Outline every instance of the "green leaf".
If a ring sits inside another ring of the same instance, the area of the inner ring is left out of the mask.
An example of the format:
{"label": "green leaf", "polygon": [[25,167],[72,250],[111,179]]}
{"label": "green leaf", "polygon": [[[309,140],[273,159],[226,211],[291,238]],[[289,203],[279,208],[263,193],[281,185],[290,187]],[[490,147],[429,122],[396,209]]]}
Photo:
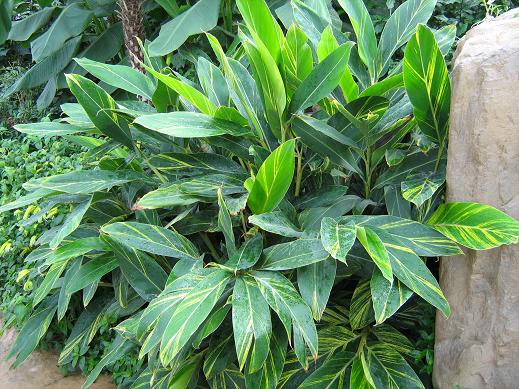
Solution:
{"label": "green leaf", "polygon": [[120,335],[118,335],[105,353],[99,362],[92,371],[91,371],[81,389],[89,388],[95,381],[105,366],[112,364],[120,359],[133,347],[133,343],[125,339]]}
{"label": "green leaf", "polygon": [[36,102],[37,107],[40,111],[47,107],[51,104],[55,96],[57,89],[57,78],[52,76],[47,82]]}
{"label": "green leaf", "polygon": [[362,358],[363,357],[355,356],[351,365],[351,371],[349,379],[349,384],[351,388],[366,389],[372,389],[373,387],[368,380],[372,378],[370,377],[368,378],[365,373]]}
{"label": "green leaf", "polygon": [[197,374],[203,358],[204,354],[197,354],[182,362],[169,381],[168,385],[168,389],[182,389],[187,388],[194,377],[198,378]]}
{"label": "green leaf", "polygon": [[92,12],[84,8],[78,3],[72,3],[63,9],[56,20],[52,24],[45,32],[31,42],[31,51],[32,57],[35,62],[40,62],[43,58],[47,57],[62,47],[68,39],[81,34],[90,22],[93,16]]}
{"label": "green leaf", "polygon": [[66,74],[67,82],[71,91],[85,110],[92,123],[104,134],[130,148],[133,149],[132,137],[127,122],[112,111],[117,108],[117,104],[107,92],[90,80],[80,75]]}
{"label": "green leaf", "polygon": [[0,4],[0,45],[3,45],[6,40],[7,40],[9,36],[9,32],[11,28],[12,12],[13,4],[9,1],[4,0]]}
{"label": "green leaf", "polygon": [[401,194],[400,188],[389,185],[384,188],[384,197],[388,214],[394,216],[409,219],[411,218],[411,204],[404,199]]}
{"label": "green leaf", "polygon": [[258,288],[254,279],[250,277],[244,278],[237,278],[234,287],[232,301],[232,319],[235,344],[240,369],[242,371],[249,356],[248,373],[254,373],[260,369],[268,356],[270,339],[272,331],[269,306]]}
{"label": "green leaf", "polygon": [[273,211],[257,215],[253,215],[249,216],[248,221],[253,224],[265,231],[287,237],[293,237],[298,238],[303,234],[299,229],[283,212],[279,211]]}
{"label": "green leaf", "polygon": [[444,313],[447,318],[450,314],[450,308],[448,303],[443,294],[437,281],[425,264],[422,259],[415,254],[409,247],[405,241],[400,240],[393,235],[386,234],[382,231],[378,231],[378,235],[384,243],[390,258],[393,274],[407,287]]}
{"label": "green leaf", "polygon": [[399,185],[403,181],[409,176],[421,172],[428,172],[433,171],[435,167],[437,154],[433,152],[431,152],[426,155],[420,152],[416,152],[406,157],[403,162],[392,168],[386,170],[386,171],[379,175],[375,183],[374,189],[382,188],[387,185],[395,184]]}
{"label": "green leaf", "polygon": [[99,285],[99,280],[97,280],[92,283],[83,289],[83,306],[86,307],[92,299],[94,297],[95,293],[96,292]]}
{"label": "green leaf", "polygon": [[324,247],[332,257],[345,263],[346,263],[346,258],[348,253],[354,244],[356,235],[355,224],[351,222],[342,223],[332,218],[326,217],[321,220],[321,228],[320,232],[321,236],[321,241]]}
{"label": "green leaf", "polygon": [[275,389],[283,371],[288,342],[288,339],[285,331],[281,328],[274,326],[270,340],[269,353],[261,369],[254,373],[246,373],[245,377],[246,385],[247,387],[256,388]]}
{"label": "green leaf", "polygon": [[102,319],[108,308],[109,298],[106,296],[101,296],[96,298],[86,307],[83,310],[77,319],[71,332],[65,343],[64,347],[59,356],[58,365],[62,365],[71,362],[77,350],[85,349],[93,339],[102,323]]}
{"label": "green leaf", "polygon": [[290,140],[281,145],[269,155],[260,168],[256,177],[248,198],[247,203],[254,214],[260,214],[272,211],[281,201],[284,197],[290,186],[293,177],[295,165],[295,156],[294,154],[295,140]]}
{"label": "green leaf", "polygon": [[445,174],[439,173],[428,175],[419,174],[409,177],[401,183],[401,190],[403,198],[419,207],[432,197],[445,181]]}
{"label": "green leaf", "polygon": [[123,275],[132,287],[144,300],[149,301],[161,293],[166,283],[167,278],[167,274],[155,260],[155,259],[140,251],[126,247],[113,240],[109,240],[109,244],[113,249]]}
{"label": "green leaf", "polygon": [[[339,45],[335,37],[331,26],[327,26],[323,31],[317,48],[317,52],[319,61],[322,61],[335,50],[339,47]],[[348,66],[343,71],[343,75],[339,82],[340,87],[347,102],[354,100],[358,97],[359,91],[358,85],[355,82]]]}
{"label": "green leaf", "polygon": [[384,276],[388,281],[393,282],[393,274],[387,250],[379,236],[374,231],[367,227],[356,226],[356,236],[366,251],[373,260]]}
{"label": "green leaf", "polygon": [[118,260],[112,255],[108,254],[104,255],[98,256],[81,265],[72,280],[66,285],[67,293],[72,294],[86,287],[106,274],[110,272],[119,266]]}
{"label": "green leaf", "polygon": [[72,194],[88,194],[124,184],[131,181],[142,179],[142,175],[134,171],[129,170],[125,171],[91,170],[81,170],[54,176],[46,177],[29,181],[23,185],[26,190],[37,190],[44,189]]}
{"label": "green leaf", "polygon": [[37,347],[41,338],[45,335],[51,323],[57,308],[57,295],[54,295],[38,308],[25,323],[10,350],[6,359],[10,359],[15,356],[17,357],[11,367],[16,368],[29,357],[29,356]]}
{"label": "green leaf", "polygon": [[148,193],[138,200],[138,202],[133,206],[139,209],[153,209],[170,207],[188,205],[195,203],[201,200],[200,197],[188,194],[180,190],[180,184],[172,184],[157,189]]}
{"label": "green leaf", "polygon": [[203,57],[199,57],[197,63],[197,73],[201,86],[211,102],[217,106],[229,106],[229,92],[226,81],[220,69],[211,62]]}
{"label": "green leaf", "polygon": [[328,258],[328,259],[302,267],[297,269],[297,281],[299,290],[304,301],[310,306],[315,320],[320,321],[329,299],[330,295],[335,279],[337,263],[334,259]]}
{"label": "green leaf", "polygon": [[224,306],[218,309],[212,313],[199,331],[194,341],[193,342],[193,346],[198,349],[202,341],[217,330],[223,322],[231,308],[231,304],[226,303]]}
{"label": "green leaf", "polygon": [[52,190],[44,188],[41,188],[20,197],[14,201],[6,204],[0,207],[0,213],[15,209],[20,208],[33,203],[38,200],[56,193]]}
{"label": "green leaf", "polygon": [[18,124],[13,127],[18,131],[29,135],[40,136],[58,136],[75,134],[81,132],[85,132],[84,128],[75,126],[70,124],[57,122],[38,122],[40,123],[22,124]]}
{"label": "green leaf", "polygon": [[72,265],[68,268],[64,276],[62,285],[60,289],[58,303],[57,316],[57,320],[61,321],[65,315],[72,295],[73,294],[68,292],[68,285],[74,278],[82,262],[82,258],[79,257],[72,261]]}
{"label": "green leaf", "polygon": [[349,42],[340,46],[330,54],[312,70],[310,74],[306,77],[294,93],[289,108],[289,112],[296,113],[314,105],[327,96],[336,88],[344,74],[344,69],[348,66],[349,56],[353,43]]}
{"label": "green leaf", "polygon": [[189,112],[182,112],[162,113],[140,116],[135,119],[134,123],[156,132],[175,137],[184,138],[200,138],[216,136],[227,134],[235,136],[242,136],[248,134],[248,130],[232,122],[211,117],[201,113]]}
{"label": "green leaf", "polygon": [[225,201],[221,188],[219,188],[217,192],[218,194],[218,204],[219,208],[218,213],[218,227],[222,232],[224,236],[227,253],[230,258],[235,254],[236,250],[236,245],[233,228],[232,221],[229,210]]}
{"label": "green leaf", "polygon": [[350,306],[350,316],[349,316],[351,327],[354,330],[363,328],[372,322],[374,318],[373,313],[372,299],[370,291],[370,281],[360,281],[358,284],[353,293]]}
{"label": "green leaf", "polygon": [[448,128],[450,105],[451,88],[449,76],[445,61],[439,48],[432,31],[423,25],[419,25],[416,33],[406,46],[403,72],[406,91],[413,106],[414,116],[422,132],[433,141],[438,142],[441,150],[445,145]]}
{"label": "green leaf", "polygon": [[263,238],[260,233],[252,238],[248,239],[225,264],[225,266],[237,270],[250,268],[250,267],[254,266],[259,259],[263,250]]}
{"label": "green leaf", "polygon": [[224,70],[226,79],[229,87],[230,96],[235,105],[242,115],[248,119],[250,126],[258,136],[266,138],[270,136],[271,132],[266,124],[263,104],[259,88],[254,79],[243,65],[239,62],[226,56],[220,44],[216,38],[210,34],[206,34],[210,44]]}
{"label": "green leaf", "polygon": [[377,96],[382,96],[391,91],[395,89],[403,88],[404,86],[403,73],[399,73],[394,75],[389,76],[365,89],[364,89],[360,95],[360,97]]}
{"label": "green leaf", "polygon": [[90,207],[92,200],[92,196],[86,200],[78,204],[67,216],[64,221],[62,225],[58,227],[56,233],[49,243],[49,248],[54,249],[68,236],[78,228],[84,216]]}
{"label": "green leaf", "polygon": [[382,344],[376,344],[366,348],[365,354],[365,358],[369,373],[376,389],[397,388],[424,388],[424,386],[419,378],[403,357],[397,352],[390,347]]}
{"label": "green leaf", "polygon": [[236,3],[246,25],[249,31],[253,36],[255,41],[260,40],[270,53],[275,62],[277,62],[281,48],[281,44],[283,36],[280,28],[264,0],[237,0]]}
{"label": "green leaf", "polygon": [[376,323],[379,324],[383,322],[394,314],[413,294],[411,290],[409,289],[397,279],[390,282],[383,276],[380,270],[377,267],[373,272],[370,284],[371,292]]}
{"label": "green leaf", "polygon": [[68,264],[69,263],[65,262],[52,265],[48,271],[44,279],[34,293],[32,305],[34,307],[40,303],[48,294],[54,286],[56,282]]}
{"label": "green leaf", "polygon": [[[10,30],[8,31],[9,33],[8,39],[21,42],[26,41],[36,32],[46,25],[49,20],[56,9],[55,7],[45,7],[39,11],[32,13],[20,20],[13,22]],[[6,4],[9,2],[5,2]]]}
{"label": "green leaf", "polygon": [[232,360],[235,353],[233,349],[232,335],[223,334],[212,339],[209,344],[209,350],[205,358],[203,368],[204,374],[208,380],[213,379],[217,375],[224,371]]}
{"label": "green leaf", "polygon": [[353,195],[346,195],[340,197],[329,203],[325,202],[326,206],[305,209],[299,216],[299,221],[303,230],[319,232],[322,220],[326,217],[339,217],[349,212],[360,203],[361,199],[357,196]]}
{"label": "green leaf", "polygon": [[416,30],[416,27],[420,24],[426,24],[430,18],[434,10],[437,0],[407,0],[398,7],[391,15],[387,21],[382,32],[378,46],[377,67],[377,79],[385,74],[389,68],[391,59],[396,50],[402,46],[409,40]]}
{"label": "green leaf", "polygon": [[368,11],[363,1],[361,0],[338,0],[339,3],[346,12],[357,37],[358,53],[362,61],[368,68],[372,80],[376,79],[376,65],[375,65],[378,52],[377,46],[377,42],[374,29],[373,24]]}
{"label": "green leaf", "polygon": [[329,254],[323,247],[322,242],[318,239],[298,239],[290,242],[274,245],[267,248],[263,251],[263,259],[260,266],[264,270],[284,270],[293,269],[322,261],[328,258]]}
{"label": "green leaf", "polygon": [[[123,34],[121,22],[117,22],[110,26],[100,34],[82,51],[77,54],[77,58],[86,58],[100,62],[106,62],[113,58],[120,50],[123,42]],[[84,75],[87,72],[79,66],[75,61],[71,61],[63,72],[68,74],[72,73]],[[66,88],[66,81],[64,75],[60,74],[60,77],[58,81],[58,89]]]}
{"label": "green leaf", "polygon": [[241,388],[245,387],[245,383],[243,375],[239,370],[234,364],[230,364],[225,370],[218,374],[213,377],[210,384],[212,389],[237,388]]}
{"label": "green leaf", "polygon": [[87,58],[76,58],[75,61],[83,68],[95,77],[104,82],[110,85],[138,95],[150,100],[152,99],[155,87],[150,78],[138,71],[130,67],[121,65],[114,65],[106,64],[94,61]]}
{"label": "green leaf", "polygon": [[282,66],[286,87],[287,94],[290,98],[301,83],[310,73],[313,67],[313,57],[311,49],[307,42],[307,37],[294,23],[288,31],[281,50]]}
{"label": "green leaf", "polygon": [[[349,351],[342,351],[335,354],[321,366],[306,378],[298,388],[299,389],[311,389],[334,388],[346,388],[348,384],[348,375],[350,368],[355,356],[355,354]],[[352,389],[362,389],[355,386],[351,386]]]}
{"label": "green leaf", "polygon": [[373,328],[373,332],[377,339],[383,343],[391,347],[396,351],[400,353],[408,354],[412,354],[415,349],[415,345],[404,335],[393,327],[387,324],[383,324]]}
{"label": "green leaf", "polygon": [[506,244],[519,243],[519,222],[503,212],[488,205],[468,202],[454,202],[452,203],[442,204],[433,214],[430,218],[427,223],[432,227],[448,238],[471,249],[482,250],[493,248]]}
{"label": "green leaf", "polygon": [[200,256],[195,246],[187,238],[176,232],[159,226],[148,224],[132,222],[119,222],[103,226],[100,231],[107,234],[113,239],[131,248],[154,254],[180,259],[198,260]]}
{"label": "green leaf", "polygon": [[230,277],[229,273],[219,270],[208,275],[194,287],[178,305],[168,324],[161,341],[160,354],[160,358],[163,365],[167,365],[174,357],[187,343],[191,337],[210,314],[228,282]]}
{"label": "green leaf", "polygon": [[158,81],[184,98],[201,112],[212,117],[216,113],[217,107],[210,99],[197,89],[186,83],[172,76],[163,74],[154,70],[150,67],[144,66],[146,70],[154,76]]}
{"label": "green leaf", "polygon": [[169,322],[172,317],[177,306],[184,298],[198,283],[204,279],[205,275],[215,271],[214,267],[209,272],[205,270],[196,269],[182,276],[170,283],[158,297],[152,300],[144,310],[139,322],[137,333],[139,337],[145,335],[149,330],[151,332],[144,341],[138,357],[141,358],[160,344],[162,338]]}
{"label": "green leaf", "polygon": [[162,25],[158,37],[153,40],[148,47],[149,55],[153,57],[166,55],[178,49],[190,36],[211,30],[217,24],[220,7],[220,0],[200,0],[177,17]]}
{"label": "green leaf", "polygon": [[9,88],[4,93],[2,97],[6,98],[16,92],[21,90],[32,89],[45,83],[51,78],[55,76],[59,73],[69,64],[81,42],[81,37],[77,37],[69,40],[60,48],[33,66]]}
{"label": "green leaf", "polygon": [[283,121],[282,117],[287,104],[285,87],[280,73],[275,60],[270,53],[267,47],[260,41],[253,42],[242,33],[242,43],[248,58],[253,67],[255,79],[261,90],[266,116],[271,131],[278,139],[282,139]]}
{"label": "green leaf", "polygon": [[363,173],[357,163],[357,157],[353,154],[352,149],[358,148],[355,142],[346,136],[324,122],[306,115],[294,115],[292,124],[293,129],[297,136],[301,137],[303,143],[315,152],[327,157],[334,163],[358,174],[363,178]]}
{"label": "green leaf", "polygon": [[149,161],[152,165],[161,171],[176,173],[181,173],[187,175],[196,175],[204,173],[213,173],[234,174],[243,172],[243,168],[231,159],[218,154],[206,153],[195,153],[191,154],[173,153],[162,153],[151,157]]}
{"label": "green leaf", "polygon": [[314,359],[317,359],[318,347],[318,340],[317,333],[310,309],[301,298],[289,280],[280,273],[265,271],[254,271],[250,273],[256,281],[260,290],[270,307],[276,312],[284,326],[289,336],[291,332],[291,324],[298,330],[309,349]]}

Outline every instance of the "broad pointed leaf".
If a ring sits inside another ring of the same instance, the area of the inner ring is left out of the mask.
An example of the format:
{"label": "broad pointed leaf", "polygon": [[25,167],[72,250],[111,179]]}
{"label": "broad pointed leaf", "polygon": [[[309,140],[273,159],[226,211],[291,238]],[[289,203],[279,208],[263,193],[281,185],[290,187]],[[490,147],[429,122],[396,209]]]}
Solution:
{"label": "broad pointed leaf", "polygon": [[194,287],[178,305],[167,325],[166,329],[162,338],[160,350],[160,358],[163,364],[167,365],[188,341],[208,316],[214,307],[229,280],[230,274],[224,271],[220,270],[208,275]]}
{"label": "broad pointed leaf", "polygon": [[390,317],[412,296],[413,292],[403,284],[400,280],[396,279],[391,283],[383,276],[379,269],[374,269],[370,284],[373,305],[376,323],[379,324],[383,322]]}
{"label": "broad pointed leaf", "polygon": [[139,250],[154,254],[167,256],[180,259],[184,259],[197,260],[200,256],[196,248],[188,239],[176,232],[159,226],[148,224],[132,222],[120,222],[103,226],[101,230],[115,240],[129,247]]}
{"label": "broad pointed leaf", "polygon": [[295,164],[295,158],[294,153],[295,141],[291,140],[284,143],[271,153],[261,166],[255,179],[247,201],[249,208],[256,214],[260,214],[272,211],[283,199],[291,184],[294,172]]}
{"label": "broad pointed leaf", "polygon": [[290,242],[278,244],[267,248],[263,251],[263,259],[261,263],[261,268],[265,270],[285,270],[297,268],[318,262],[323,261],[328,258],[329,254],[323,247],[321,240],[317,239],[298,239]]}
{"label": "broad pointed leaf", "polygon": [[406,46],[403,71],[405,87],[413,108],[415,118],[422,132],[431,140],[439,143],[441,152],[445,145],[447,133],[449,116],[451,88],[449,76],[445,61],[439,48],[432,31],[423,25],[419,25],[416,33]]}
{"label": "broad pointed leaf", "polygon": [[287,237],[299,237],[303,234],[299,229],[283,212],[279,211],[273,211],[257,215],[251,215],[248,220],[253,224],[265,231]]}
{"label": "broad pointed leaf", "polygon": [[269,352],[269,346],[272,329],[269,306],[258,288],[254,279],[249,277],[245,278],[237,278],[235,284],[233,292],[232,309],[233,328],[236,350],[240,370],[243,369],[248,358],[250,358],[248,368],[248,373],[253,373],[260,369],[267,357]]}
{"label": "broad pointed leaf", "polygon": [[321,241],[324,247],[332,257],[345,263],[346,263],[346,256],[354,244],[356,235],[355,224],[352,222],[343,223],[334,219],[326,217],[321,220],[321,228],[320,232],[321,236]]}
{"label": "broad pointed leaf", "polygon": [[393,281],[393,275],[389,258],[388,253],[384,244],[376,232],[367,227],[356,226],[356,236],[366,251],[373,260],[386,279],[391,282]]}
{"label": "broad pointed leaf", "polygon": [[427,223],[448,238],[460,244],[475,250],[482,250],[519,242],[519,222],[503,212],[488,205],[466,202],[454,202],[441,205],[430,218]]}
{"label": "broad pointed leaf", "polygon": [[248,130],[232,122],[225,120],[213,118],[205,114],[192,112],[182,112],[162,113],[140,116],[135,119],[134,123],[151,130],[167,135],[180,138],[201,138],[217,136],[227,134],[237,136],[241,136],[247,134]]}
{"label": "broad pointed leaf", "polygon": [[337,263],[333,258],[328,259],[302,267],[297,269],[297,279],[298,287],[302,297],[312,310],[313,316],[316,321],[320,321],[328,302],[335,279]]}
{"label": "broad pointed leaf", "polygon": [[301,298],[289,280],[280,273],[267,271],[254,271],[250,273],[256,281],[260,290],[271,308],[276,312],[283,324],[288,334],[291,334],[291,324],[297,328],[314,359],[317,358],[318,348],[318,342],[317,333],[310,309]]}
{"label": "broad pointed leaf", "polygon": [[347,43],[340,46],[330,54],[312,70],[310,74],[305,78],[299,87],[295,91],[290,104],[289,111],[292,113],[296,113],[309,107],[317,103],[322,99],[326,97],[336,88],[344,74],[344,70],[348,65],[350,51],[353,45],[352,43]]}

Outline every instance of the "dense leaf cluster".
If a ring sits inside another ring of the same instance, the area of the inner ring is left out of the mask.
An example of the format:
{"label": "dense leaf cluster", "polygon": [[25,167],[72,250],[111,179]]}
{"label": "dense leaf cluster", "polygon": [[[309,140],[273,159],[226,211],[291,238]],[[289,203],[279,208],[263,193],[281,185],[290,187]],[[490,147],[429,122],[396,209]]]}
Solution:
{"label": "dense leaf cluster", "polygon": [[[87,148],[85,169],[26,181],[26,194],[0,208],[2,212],[30,205],[68,204],[72,208],[60,224],[46,231],[25,261],[37,267],[32,313],[11,351],[15,367],[24,362],[55,318],[62,321],[73,298],[81,297],[84,307],[59,358],[65,364],[79,352],[85,354],[104,317],[114,318],[117,336],[84,383],[88,388],[104,368],[130,353],[138,353],[143,365],[121,385],[129,387],[293,388],[352,387],[424,387],[413,367],[415,345],[403,334],[420,315],[415,302],[423,300],[448,316],[451,311],[437,281],[426,264],[426,258],[462,254],[460,246],[481,250],[519,242],[519,223],[499,210],[477,203],[442,204],[450,104],[450,81],[444,58],[456,37],[453,25],[436,30],[425,27],[435,8],[435,0],[409,0],[397,7],[378,35],[362,0],[337,1],[354,31],[345,35],[340,14],[325,2],[293,0],[271,11],[263,0],[236,0],[242,19],[235,42],[226,51],[216,36],[205,34],[212,50],[196,60],[196,81],[185,78],[146,54],[143,73],[128,67],[81,59],[76,63],[93,77],[67,73],[66,82],[77,103],[62,104],[63,116],[59,121],[17,125],[20,132],[41,136],[65,136]],[[115,100],[102,85],[106,84],[141,98]],[[395,55],[403,48],[404,60],[395,63]]]}

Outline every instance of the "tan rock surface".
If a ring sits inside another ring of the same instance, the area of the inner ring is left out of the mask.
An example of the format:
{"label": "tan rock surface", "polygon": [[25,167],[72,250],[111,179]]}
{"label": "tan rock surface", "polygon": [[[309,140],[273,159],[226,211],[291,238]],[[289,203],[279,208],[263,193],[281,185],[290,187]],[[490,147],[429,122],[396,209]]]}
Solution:
{"label": "tan rock surface", "polygon": [[[491,204],[519,219],[519,16],[519,8],[473,28],[459,43],[452,74],[453,84],[447,177],[447,196],[449,201],[474,201]],[[519,244],[485,252],[468,251],[468,255],[441,259],[440,283],[452,308],[452,315],[447,321],[441,314],[437,314],[434,377],[435,387],[441,389],[463,388],[519,389]]]}
{"label": "tan rock surface", "polygon": [[[14,370],[10,369],[11,361],[5,360],[7,354],[16,337],[16,332],[8,329],[0,339],[0,389],[80,389],[85,379],[86,378],[79,375],[64,377],[62,373],[56,364],[57,360],[57,354],[36,351],[19,367]],[[114,389],[115,385],[111,383],[111,378],[107,376],[101,376],[91,388],[94,389]]]}

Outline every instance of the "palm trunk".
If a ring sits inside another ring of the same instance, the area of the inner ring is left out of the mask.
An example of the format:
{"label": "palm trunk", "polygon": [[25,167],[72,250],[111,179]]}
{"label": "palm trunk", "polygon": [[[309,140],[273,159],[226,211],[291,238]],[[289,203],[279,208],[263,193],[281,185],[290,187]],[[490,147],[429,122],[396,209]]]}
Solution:
{"label": "palm trunk", "polygon": [[138,38],[142,41],[144,41],[145,34],[143,20],[143,0],[119,0],[119,15],[122,22],[125,47],[131,66],[135,69],[143,72],[144,70],[141,64],[143,61],[143,54],[137,39]]}

